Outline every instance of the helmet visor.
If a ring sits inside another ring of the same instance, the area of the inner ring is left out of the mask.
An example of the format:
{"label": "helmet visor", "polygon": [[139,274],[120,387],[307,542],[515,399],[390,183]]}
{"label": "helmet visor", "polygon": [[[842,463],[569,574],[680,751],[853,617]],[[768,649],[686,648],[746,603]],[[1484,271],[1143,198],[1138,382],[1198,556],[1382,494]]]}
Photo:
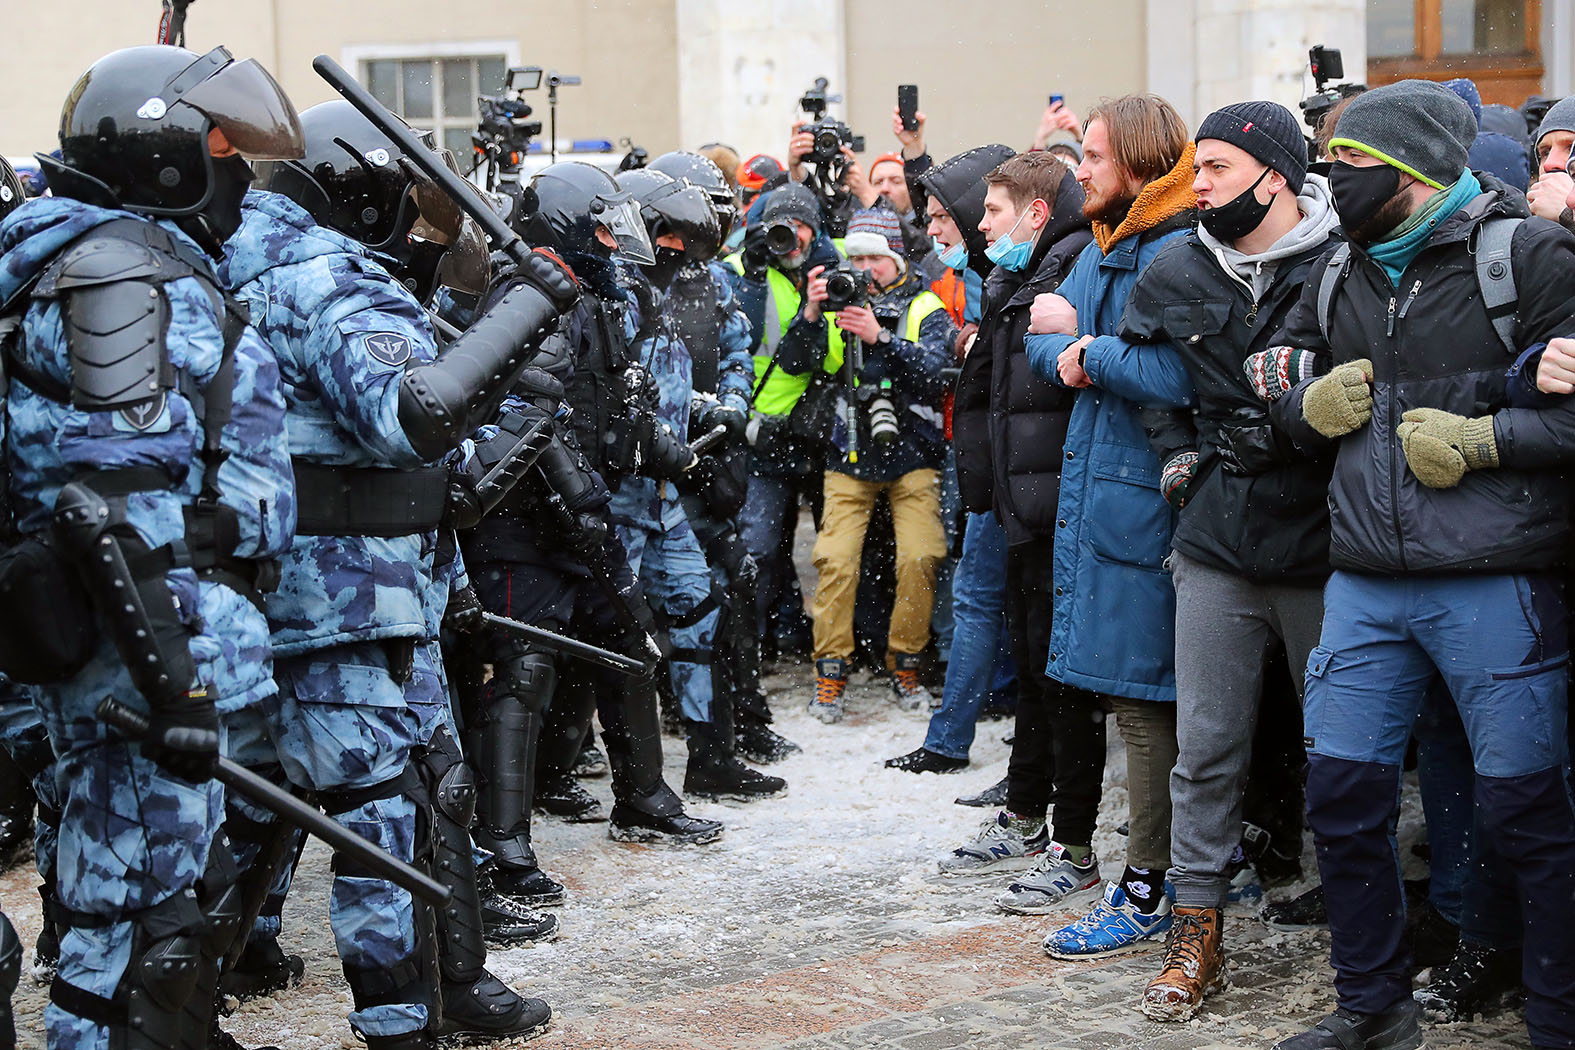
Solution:
{"label": "helmet visor", "polygon": [[438,268],[439,283],[454,290],[479,296],[487,291],[490,274],[490,254],[484,233],[474,220],[466,217],[456,239],[451,243]]}
{"label": "helmet visor", "polygon": [[640,213],[639,204],[623,195],[622,199],[599,198],[592,203],[592,215],[598,224],[605,227],[616,243],[616,250],[637,264],[652,265],[655,261],[655,253]]}
{"label": "helmet visor", "polygon": [[[180,93],[179,100],[205,114],[238,152],[252,160],[297,159],[305,155],[304,137],[298,115],[292,103],[269,73],[252,58],[241,62],[230,61]],[[187,76],[215,63],[215,52],[210,52],[176,78],[170,87],[177,91]]]}

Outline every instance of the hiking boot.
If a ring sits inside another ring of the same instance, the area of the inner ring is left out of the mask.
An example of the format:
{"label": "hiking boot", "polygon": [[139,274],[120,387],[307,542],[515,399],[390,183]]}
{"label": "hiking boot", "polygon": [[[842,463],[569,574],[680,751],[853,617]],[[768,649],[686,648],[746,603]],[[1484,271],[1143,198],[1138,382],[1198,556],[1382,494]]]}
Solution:
{"label": "hiking boot", "polygon": [[981,824],[979,829],[969,840],[940,859],[937,866],[943,875],[973,874],[1023,870],[1031,866],[1036,858],[1049,846],[1049,833],[1042,820],[1035,822],[1017,818],[1003,810]]}
{"label": "hiking boot", "polygon": [[835,724],[843,718],[843,704],[842,699],[847,683],[847,672],[846,661],[835,658],[826,658],[815,661],[817,677],[814,697],[807,706],[809,714],[826,724]]}
{"label": "hiking boot", "polygon": [[801,747],[777,733],[766,723],[746,717],[735,726],[736,747],[738,754],[758,764],[770,764],[802,751]]}
{"label": "hiking boot", "polygon": [[534,806],[571,823],[601,822],[607,819],[601,802],[569,774],[559,774],[538,779],[534,794]]}
{"label": "hiking boot", "polygon": [[901,710],[909,712],[927,712],[937,705],[937,701],[921,681],[922,658],[916,654],[899,654],[893,654],[892,683],[897,705]]}
{"label": "hiking boot", "polygon": [[953,758],[921,747],[909,753],[887,760],[884,764],[886,768],[891,768],[916,774],[927,772],[941,774],[957,773],[968,767],[970,761],[965,758]]}
{"label": "hiking boot", "polygon": [[1294,898],[1266,904],[1261,913],[1262,922],[1270,928],[1281,931],[1292,931],[1304,929],[1325,927],[1329,924],[1323,891],[1321,884]]}
{"label": "hiking boot", "polygon": [[1502,1008],[1521,991],[1520,951],[1495,949],[1485,945],[1462,940],[1449,961],[1433,968],[1429,985],[1412,993],[1423,1019],[1431,1024],[1443,1024],[1469,1020],[1477,1013],[1490,1013]]}
{"label": "hiking boot", "polygon": [[1164,961],[1160,974],[1149,982],[1143,993],[1141,1005],[1144,1014],[1154,1021],[1187,1021],[1193,1016],[1207,995],[1224,988],[1224,957],[1222,943],[1222,914],[1219,909],[1176,906],[1172,910],[1172,925],[1166,940]]}
{"label": "hiking boot", "polygon": [[1389,1010],[1375,1014],[1362,1014],[1342,1007],[1319,1022],[1310,1030],[1277,1042],[1272,1050],[1420,1050],[1424,1044],[1418,1021],[1418,1005],[1408,998]]}
{"label": "hiking boot", "polygon": [[999,809],[1006,805],[1008,790],[1008,782],[1006,777],[1002,777],[999,781],[980,792],[959,797],[954,800],[954,804],[971,807]]}
{"label": "hiking boot", "polygon": [[304,962],[301,956],[283,953],[275,936],[253,933],[249,938],[234,967],[221,978],[219,988],[222,995],[243,1001],[272,994],[298,985],[304,976]]}
{"label": "hiking boot", "polygon": [[1144,913],[1135,906],[1120,883],[1112,881],[1106,885],[1104,895],[1085,916],[1048,935],[1043,942],[1043,950],[1054,959],[1078,959],[1122,953],[1149,947],[1155,937],[1168,932],[1172,923],[1172,909],[1168,895],[1160,894],[1156,909],[1151,913]]}
{"label": "hiking boot", "polygon": [[1084,865],[1073,864],[1063,844],[1051,842],[1031,869],[1012,881],[996,899],[996,906],[1009,913],[1029,915],[1045,914],[1084,903],[1091,894],[1098,893],[1102,884],[1097,858],[1091,851]]}

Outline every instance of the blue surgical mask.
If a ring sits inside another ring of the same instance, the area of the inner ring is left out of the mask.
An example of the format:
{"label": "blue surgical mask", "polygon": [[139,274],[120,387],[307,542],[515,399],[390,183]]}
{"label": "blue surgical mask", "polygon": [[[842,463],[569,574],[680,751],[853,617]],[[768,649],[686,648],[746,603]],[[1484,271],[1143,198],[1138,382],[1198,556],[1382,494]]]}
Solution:
{"label": "blue surgical mask", "polygon": [[1026,216],[1026,211],[1009,232],[997,239],[986,251],[986,257],[997,265],[1014,272],[1023,270],[1027,265],[1032,254],[1033,240],[1022,243],[1013,242],[1012,236]]}
{"label": "blue surgical mask", "polygon": [[939,260],[944,266],[956,270],[960,270],[967,266],[969,254],[965,241],[949,247],[944,246],[937,238],[932,238],[933,246]]}

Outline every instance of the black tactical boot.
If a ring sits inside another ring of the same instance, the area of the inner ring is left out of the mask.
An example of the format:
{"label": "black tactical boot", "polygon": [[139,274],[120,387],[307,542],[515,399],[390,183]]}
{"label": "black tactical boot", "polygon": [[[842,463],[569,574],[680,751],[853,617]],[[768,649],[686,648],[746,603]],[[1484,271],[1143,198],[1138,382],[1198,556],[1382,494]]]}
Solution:
{"label": "black tactical boot", "polygon": [[208,1041],[208,1050],[279,1050],[279,1047],[271,1046],[246,1047],[221,1027],[216,1010],[210,1024],[210,1031]]}
{"label": "black tactical boot", "polygon": [[599,822],[607,819],[601,802],[580,784],[573,776],[566,774],[539,777],[534,790],[534,807],[573,823]]}
{"label": "black tactical boot", "polygon": [[491,947],[507,948],[529,943],[538,943],[555,940],[560,933],[560,920],[550,913],[531,910],[514,898],[494,892],[481,897],[480,908],[486,944]]}
{"label": "black tactical boot", "polygon": [[655,789],[647,794],[616,801],[611,812],[609,836],[617,841],[685,845],[704,844],[717,840],[721,835],[724,826],[718,822],[693,817],[685,813],[680,799],[663,781]]}
{"label": "black tactical boot", "polygon": [[753,762],[761,764],[770,764],[802,751],[801,747],[777,733],[768,724],[745,715],[739,719],[735,732],[736,748],[738,753]]}
{"label": "black tactical boot", "polygon": [[784,795],[788,786],[782,778],[763,774],[749,767],[737,758],[730,703],[720,702],[713,705],[713,721],[706,723],[688,722],[690,752],[684,787],[685,795],[714,800],[726,799],[747,802]]}
{"label": "black tactical boot", "polygon": [[604,752],[595,746],[588,736],[586,744],[582,748],[571,770],[571,775],[577,778],[598,778],[608,774],[608,761]]}
{"label": "black tactical boot", "polygon": [[970,760],[952,758],[921,747],[911,752],[888,760],[884,763],[886,767],[917,774],[928,772],[942,774],[957,773],[968,767]]}
{"label": "black tactical boot", "polygon": [[298,985],[304,976],[304,962],[301,956],[284,954],[274,936],[253,934],[248,940],[233,969],[220,978],[220,994],[242,1001],[268,995]]}
{"label": "black tactical boot", "polygon": [[1429,985],[1412,993],[1425,1020],[1436,1025],[1468,1020],[1478,1012],[1488,1013],[1502,1008],[1521,991],[1521,959],[1519,951],[1497,949],[1462,939],[1449,962],[1433,968]]}
{"label": "black tactical boot", "polygon": [[562,904],[566,895],[565,887],[537,867],[517,867],[488,864],[478,871],[477,882],[484,910],[488,908],[490,898],[505,897],[525,908],[538,908]]}
{"label": "black tactical boot", "polygon": [[546,1032],[553,1014],[547,1003],[540,999],[521,997],[489,972],[483,971],[480,978],[472,982],[460,984],[444,981],[442,1019],[437,1028],[437,1035],[446,1038],[459,1036],[469,1041],[513,1040],[529,1039]]}
{"label": "black tactical boot", "polygon": [[1000,809],[1005,807],[1007,796],[1007,778],[1003,777],[996,783],[978,793],[959,797],[954,800],[955,804],[972,807]]}
{"label": "black tactical boot", "polygon": [[1277,1042],[1272,1050],[1419,1050],[1424,1044],[1418,1021],[1418,1008],[1414,1001],[1408,999],[1381,1013],[1363,1014],[1341,1007],[1310,1030]]}

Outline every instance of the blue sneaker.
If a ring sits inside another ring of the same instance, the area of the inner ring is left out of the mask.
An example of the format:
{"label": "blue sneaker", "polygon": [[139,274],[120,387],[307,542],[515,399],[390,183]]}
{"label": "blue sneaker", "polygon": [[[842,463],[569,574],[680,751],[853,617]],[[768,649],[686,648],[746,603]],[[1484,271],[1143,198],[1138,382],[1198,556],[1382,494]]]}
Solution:
{"label": "blue sneaker", "polygon": [[1085,916],[1047,936],[1042,944],[1045,952],[1054,959],[1076,959],[1127,952],[1148,947],[1153,939],[1167,933],[1172,923],[1171,902],[1168,894],[1163,895],[1154,913],[1146,915],[1135,908],[1118,882],[1110,882],[1106,886],[1103,898]]}

